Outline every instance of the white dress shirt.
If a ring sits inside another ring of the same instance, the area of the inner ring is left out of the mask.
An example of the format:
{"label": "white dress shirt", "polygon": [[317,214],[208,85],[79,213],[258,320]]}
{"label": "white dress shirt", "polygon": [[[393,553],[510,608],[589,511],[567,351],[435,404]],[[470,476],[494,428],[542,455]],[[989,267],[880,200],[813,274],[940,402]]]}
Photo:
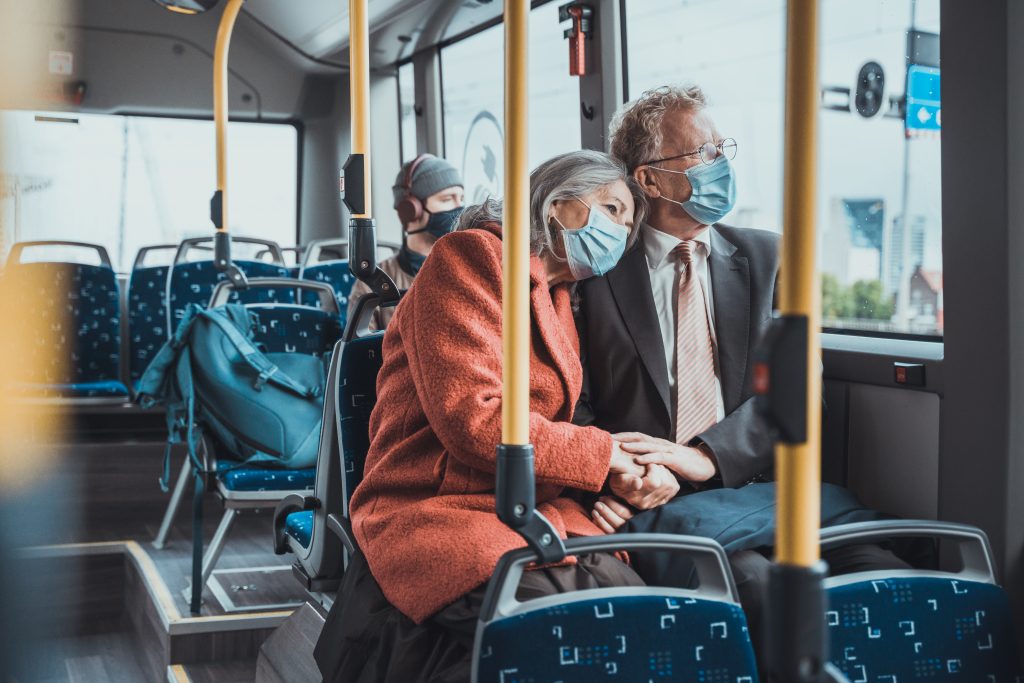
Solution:
{"label": "white dress shirt", "polygon": [[[676,414],[676,392],[675,388],[677,375],[676,360],[676,314],[681,271],[679,260],[670,254],[682,240],[656,229],[645,223],[641,227],[656,311],[659,322],[669,376],[670,395],[672,402],[672,415]],[[693,240],[698,244],[692,256],[692,266],[705,295],[710,332],[715,361],[717,420],[721,421],[725,416],[714,314],[713,300],[709,270],[709,259],[711,247],[709,227]]]}

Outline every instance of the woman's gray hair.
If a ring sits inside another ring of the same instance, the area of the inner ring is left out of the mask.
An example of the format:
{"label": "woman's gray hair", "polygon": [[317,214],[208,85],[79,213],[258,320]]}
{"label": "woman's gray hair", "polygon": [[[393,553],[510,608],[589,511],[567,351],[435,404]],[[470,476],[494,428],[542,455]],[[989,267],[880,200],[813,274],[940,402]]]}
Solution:
{"label": "woman's gray hair", "polygon": [[707,98],[699,86],[690,84],[681,86],[663,86],[645,91],[635,100],[624,105],[614,116],[610,126],[611,152],[614,157],[622,161],[630,172],[660,156],[663,142],[662,123],[665,113],[670,110],[698,110],[707,106]]}
{"label": "woman's gray hair", "polygon": [[[619,181],[626,183],[634,200],[634,218],[628,244],[632,245],[638,235],[640,225],[646,213],[646,197],[628,173],[623,163],[607,154],[591,150],[579,150],[555,156],[534,169],[530,176],[530,248],[534,255],[550,254],[558,258],[562,257],[555,249],[555,235],[563,228],[549,220],[552,204],[557,201],[584,197],[606,186]],[[501,202],[489,197],[481,204],[469,207],[462,213],[457,229],[467,229],[485,222],[502,222]]]}

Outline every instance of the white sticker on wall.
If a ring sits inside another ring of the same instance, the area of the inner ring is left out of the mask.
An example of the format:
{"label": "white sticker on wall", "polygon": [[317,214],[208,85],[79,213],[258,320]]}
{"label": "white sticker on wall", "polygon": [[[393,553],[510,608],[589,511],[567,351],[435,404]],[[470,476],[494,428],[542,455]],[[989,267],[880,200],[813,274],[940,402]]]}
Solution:
{"label": "white sticker on wall", "polygon": [[73,72],[73,53],[64,51],[50,51],[49,56],[49,73],[53,75],[70,76]]}

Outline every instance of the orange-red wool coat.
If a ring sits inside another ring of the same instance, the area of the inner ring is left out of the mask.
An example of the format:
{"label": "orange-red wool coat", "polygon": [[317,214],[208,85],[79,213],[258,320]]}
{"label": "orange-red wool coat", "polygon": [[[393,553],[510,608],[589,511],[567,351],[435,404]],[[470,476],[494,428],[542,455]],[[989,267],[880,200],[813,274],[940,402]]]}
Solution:
{"label": "orange-red wool coat", "polygon": [[[502,272],[500,226],[455,232],[438,241],[389,324],[383,345],[384,363],[377,383],[378,399],[370,421],[371,444],[362,481],[351,500],[351,516],[357,540],[382,591],[394,606],[418,624],[488,579],[502,553],[526,544],[496,517],[494,486],[497,447],[501,437],[502,376],[501,297]],[[531,259],[531,291],[530,436],[534,446],[538,507],[562,535],[601,535],[581,505],[565,496],[567,487],[598,492],[607,477],[612,445],[609,434],[596,428],[573,426],[570,421],[583,380],[567,285],[548,288],[543,264],[535,257]]]}

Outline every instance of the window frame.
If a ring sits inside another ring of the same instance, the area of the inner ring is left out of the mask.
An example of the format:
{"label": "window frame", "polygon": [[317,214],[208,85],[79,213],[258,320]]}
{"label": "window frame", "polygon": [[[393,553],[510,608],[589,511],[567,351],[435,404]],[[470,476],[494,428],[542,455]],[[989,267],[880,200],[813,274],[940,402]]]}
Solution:
{"label": "window frame", "polygon": [[[415,80],[416,74],[414,60],[414,56],[411,55],[394,63],[395,72],[394,76],[397,93],[399,146],[399,166],[405,163],[404,154],[406,143],[402,118],[402,113],[403,104],[400,71],[404,66],[411,66],[413,69],[413,97],[412,102],[414,117],[416,116],[416,108],[418,105],[415,92]],[[414,159],[419,155],[419,151],[417,141],[413,139],[412,144],[416,154],[412,155]]]}

